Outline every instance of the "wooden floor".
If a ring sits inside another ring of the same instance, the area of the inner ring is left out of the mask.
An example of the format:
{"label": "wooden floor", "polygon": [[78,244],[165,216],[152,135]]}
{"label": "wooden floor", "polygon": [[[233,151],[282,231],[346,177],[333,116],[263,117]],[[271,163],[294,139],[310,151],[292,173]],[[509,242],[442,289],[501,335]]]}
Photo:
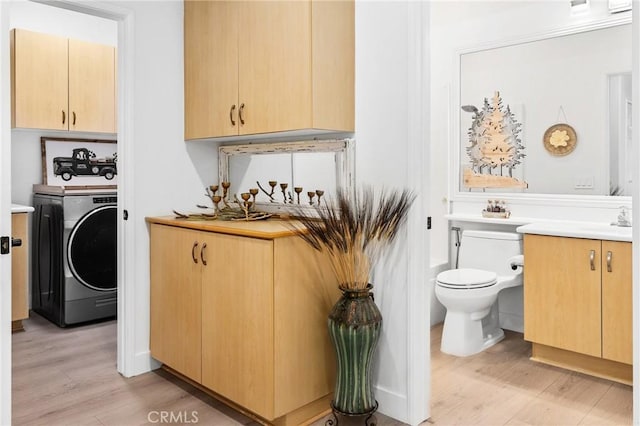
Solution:
{"label": "wooden floor", "polygon": [[[26,332],[13,334],[13,425],[104,425],[125,426],[157,423],[157,417],[162,410],[191,421],[173,422],[207,425],[257,425],[252,420],[226,407],[207,395],[161,371],[126,379],[116,373],[116,321],[62,330],[33,313],[25,323]],[[529,346],[518,333],[508,333],[505,341],[480,354],[465,358],[458,358],[439,353],[441,326],[432,329],[432,418],[424,425],[631,425],[632,399],[631,388],[588,376],[534,363],[528,360]],[[378,413],[376,417],[378,426],[397,426],[403,424]],[[323,426],[327,417],[313,423],[313,426]],[[197,423],[189,416],[196,412]],[[357,423],[340,421],[340,425]]]}

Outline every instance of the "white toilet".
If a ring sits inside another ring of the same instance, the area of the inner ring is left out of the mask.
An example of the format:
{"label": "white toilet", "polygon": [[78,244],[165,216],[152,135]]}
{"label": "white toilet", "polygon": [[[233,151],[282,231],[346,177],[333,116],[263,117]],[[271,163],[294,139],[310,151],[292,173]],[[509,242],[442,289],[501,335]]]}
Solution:
{"label": "white toilet", "polygon": [[503,289],[522,285],[523,258],[522,251],[522,237],[519,233],[465,230],[462,235],[458,261],[459,268],[442,272],[437,275],[435,293],[437,298],[447,309],[441,343],[441,351],[455,356],[468,356],[478,353],[495,344],[504,338],[504,331],[499,327],[497,299],[499,292]]}

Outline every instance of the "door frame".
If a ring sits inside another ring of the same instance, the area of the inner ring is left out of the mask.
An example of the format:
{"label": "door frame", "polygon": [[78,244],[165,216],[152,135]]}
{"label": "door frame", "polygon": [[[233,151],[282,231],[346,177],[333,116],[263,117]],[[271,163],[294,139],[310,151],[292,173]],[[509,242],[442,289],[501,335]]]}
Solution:
{"label": "door frame", "polygon": [[[133,195],[134,179],[133,171],[134,157],[133,141],[134,123],[133,117],[134,45],[134,14],[132,10],[111,3],[95,2],[79,2],[71,0],[30,0],[43,4],[116,21],[118,25],[117,60],[117,112],[118,168],[117,241],[118,282],[117,331],[117,371],[126,377],[135,376],[135,327],[128,326],[135,316],[135,288],[131,285],[134,281],[135,271],[132,263],[127,261],[134,253],[134,223],[123,219],[127,210],[127,216],[135,204]],[[1,30],[8,34],[8,27]]]}
{"label": "door frame", "polygon": [[[133,113],[134,49],[134,14],[132,10],[111,3],[95,2],[78,2],[70,0],[29,0],[85,14],[113,20],[118,23],[117,76],[117,105],[119,174],[118,197],[118,217],[122,219],[125,209],[134,207],[133,141],[134,127]],[[118,251],[117,370],[127,378],[135,374],[135,328],[129,325],[135,317],[135,289],[133,285],[135,273],[134,265],[126,260],[134,254],[134,221],[119,220],[117,227]],[[9,17],[11,2],[0,2],[0,101],[2,105],[0,119],[0,183],[2,187],[0,194],[0,234],[10,235],[11,174],[10,63]],[[11,321],[11,286],[2,285],[0,289],[0,323],[8,325],[0,328],[0,409],[0,424],[11,424],[11,334],[9,325]],[[0,283],[10,282],[10,256],[0,256]]]}

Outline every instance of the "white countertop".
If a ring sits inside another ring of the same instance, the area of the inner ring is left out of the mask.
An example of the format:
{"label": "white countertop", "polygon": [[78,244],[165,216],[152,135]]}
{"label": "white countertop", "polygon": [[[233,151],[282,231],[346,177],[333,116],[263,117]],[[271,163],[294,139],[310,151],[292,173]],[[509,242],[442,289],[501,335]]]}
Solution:
{"label": "white countertop", "polygon": [[615,226],[606,223],[594,222],[548,221],[550,222],[535,222],[515,228],[517,232],[528,234],[546,235],[579,238],[604,240],[632,242],[632,228]]}
{"label": "white countertop", "polygon": [[11,209],[11,213],[29,213],[34,211],[34,208],[31,206],[22,205],[18,204],[12,204]]}

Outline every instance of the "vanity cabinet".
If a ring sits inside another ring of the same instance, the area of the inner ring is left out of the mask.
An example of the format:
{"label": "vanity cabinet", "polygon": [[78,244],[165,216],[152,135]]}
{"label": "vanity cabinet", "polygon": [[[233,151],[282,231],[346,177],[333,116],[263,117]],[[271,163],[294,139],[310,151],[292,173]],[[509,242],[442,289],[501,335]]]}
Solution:
{"label": "vanity cabinet", "polygon": [[527,234],[524,238],[524,253],[526,265],[524,272],[524,317],[525,339],[533,342],[532,359],[626,382],[631,381],[632,346],[631,285],[631,243]]}
{"label": "vanity cabinet", "polygon": [[260,223],[209,221],[182,221],[166,218],[149,218],[151,258],[151,355],[168,367],[218,397],[273,424],[297,424],[326,410],[333,388],[335,361],[326,326],[328,312],[339,296],[337,284],[327,260],[278,221]]}
{"label": "vanity cabinet", "polygon": [[92,132],[115,133],[115,51],[114,47],[14,28],[11,32],[11,60],[12,82],[11,88],[12,106],[12,128],[30,128]]}
{"label": "vanity cabinet", "polygon": [[353,1],[221,1],[210,2],[187,0],[184,5],[185,93],[185,140],[291,131],[354,131],[355,109],[354,90],[355,10]]}

